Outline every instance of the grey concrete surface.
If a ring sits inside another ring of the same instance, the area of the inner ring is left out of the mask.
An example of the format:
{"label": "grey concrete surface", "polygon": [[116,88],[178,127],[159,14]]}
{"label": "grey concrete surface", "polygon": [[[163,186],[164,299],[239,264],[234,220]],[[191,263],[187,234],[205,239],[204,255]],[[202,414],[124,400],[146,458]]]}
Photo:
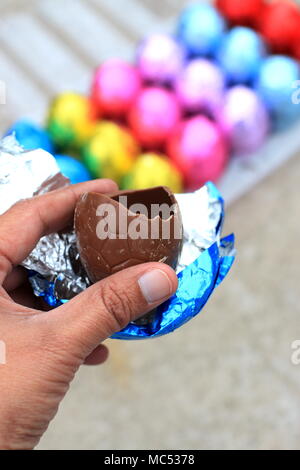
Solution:
{"label": "grey concrete surface", "polygon": [[[274,449],[300,449],[300,367],[291,363],[292,341],[300,340],[299,269],[299,220],[298,216],[300,157],[296,156],[228,209],[225,233],[236,232],[238,256],[231,274],[219,288],[201,315],[175,333],[156,340],[141,342],[108,341],[111,356],[104,366],[93,368],[82,368],[75,380],[55,419],[39,445],[40,449]],[[185,0],[167,0],[163,2],[148,0],[64,0],[2,0],[0,6],[0,79],[7,83],[7,106],[0,106],[0,130],[4,130],[15,118],[27,116],[42,122],[50,99],[57,92],[69,89],[86,92],[93,67],[116,51],[117,55],[128,58],[137,40],[146,33],[158,30],[170,23]]]}

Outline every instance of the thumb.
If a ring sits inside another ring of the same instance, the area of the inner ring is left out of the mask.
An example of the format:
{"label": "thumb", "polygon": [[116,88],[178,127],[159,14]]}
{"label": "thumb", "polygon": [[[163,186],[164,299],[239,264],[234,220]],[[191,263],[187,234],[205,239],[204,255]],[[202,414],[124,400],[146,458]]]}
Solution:
{"label": "thumb", "polygon": [[177,289],[178,281],[175,272],[167,265],[160,263],[148,263],[135,266],[119,272],[91,286],[85,291],[64,305],[51,312],[58,324],[59,332],[64,339],[69,339],[74,346],[82,348],[81,354],[88,354],[101,342],[122,329],[130,322],[145,314],[169,298]]}

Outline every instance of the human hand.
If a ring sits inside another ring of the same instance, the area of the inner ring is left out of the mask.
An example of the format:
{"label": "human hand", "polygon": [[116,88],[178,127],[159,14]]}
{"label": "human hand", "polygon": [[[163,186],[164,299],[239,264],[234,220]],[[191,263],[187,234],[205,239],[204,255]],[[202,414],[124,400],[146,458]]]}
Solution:
{"label": "human hand", "polygon": [[82,193],[90,191],[101,192],[111,192],[116,190],[115,184],[108,180],[96,180],[52,192],[48,194],[19,202],[4,214],[0,216],[0,340],[6,344],[6,365],[0,365],[0,449],[31,449],[35,446],[53,418],[78,368],[83,364],[99,364],[105,361],[108,351],[101,342],[124,327],[130,322],[151,310],[171,296],[177,290],[177,278],[175,272],[166,265],[158,263],[150,263],[139,265],[117,273],[102,281],[95,284],[66,304],[50,311],[42,311],[39,305],[39,301],[26,286],[22,269],[17,267],[29,254],[42,236],[61,230],[71,224],[77,199]]}

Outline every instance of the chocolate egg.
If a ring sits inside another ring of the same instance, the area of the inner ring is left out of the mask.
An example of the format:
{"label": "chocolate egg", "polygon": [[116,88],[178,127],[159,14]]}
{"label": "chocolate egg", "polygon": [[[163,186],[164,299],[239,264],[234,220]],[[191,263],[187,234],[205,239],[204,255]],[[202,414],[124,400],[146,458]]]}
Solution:
{"label": "chocolate egg", "polygon": [[121,270],[129,267],[147,262],[163,262],[175,268],[181,251],[183,234],[182,223],[179,207],[174,195],[167,187],[162,186],[138,191],[132,190],[119,191],[112,194],[88,193],[83,194],[77,203],[74,222],[80,259],[90,279],[93,283]]}

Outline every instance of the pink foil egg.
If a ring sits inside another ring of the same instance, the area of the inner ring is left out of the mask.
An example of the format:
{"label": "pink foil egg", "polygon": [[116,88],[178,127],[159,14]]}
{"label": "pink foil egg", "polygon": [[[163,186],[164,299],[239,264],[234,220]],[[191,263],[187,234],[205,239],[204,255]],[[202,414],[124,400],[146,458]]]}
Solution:
{"label": "pink foil egg", "polygon": [[170,158],[183,174],[187,190],[195,190],[208,181],[217,181],[224,171],[228,158],[228,150],[225,139],[217,125],[204,116],[200,115],[181,122],[177,127],[169,139],[167,147]]}
{"label": "pink foil egg", "polygon": [[137,68],[121,60],[113,59],[107,61],[98,68],[95,73],[92,88],[92,102],[97,114],[112,117],[123,117],[128,111],[141,88],[141,80]]}
{"label": "pink foil egg", "polygon": [[172,36],[165,34],[153,34],[144,40],[139,47],[137,55],[137,62],[142,78],[146,81],[155,84],[172,84],[182,68],[185,60],[185,52],[183,48]]}
{"label": "pink foil egg", "polygon": [[212,113],[221,105],[225,88],[225,81],[224,76],[220,68],[207,59],[194,59],[188,63],[179,75],[175,83],[175,88],[178,99],[183,108],[189,112],[197,112],[202,111]]}
{"label": "pink foil egg", "polygon": [[160,148],[164,146],[166,140],[174,129],[180,118],[180,108],[174,94],[162,88],[156,87],[150,87],[144,89],[138,96],[131,109],[128,117],[129,123],[137,139],[147,148]]}
{"label": "pink foil egg", "polygon": [[225,95],[224,104],[219,113],[218,120],[220,126],[228,140],[232,149],[235,154],[246,154],[255,151],[263,144],[267,137],[270,129],[270,120],[269,115],[261,99],[252,89],[241,85],[232,87]]}

